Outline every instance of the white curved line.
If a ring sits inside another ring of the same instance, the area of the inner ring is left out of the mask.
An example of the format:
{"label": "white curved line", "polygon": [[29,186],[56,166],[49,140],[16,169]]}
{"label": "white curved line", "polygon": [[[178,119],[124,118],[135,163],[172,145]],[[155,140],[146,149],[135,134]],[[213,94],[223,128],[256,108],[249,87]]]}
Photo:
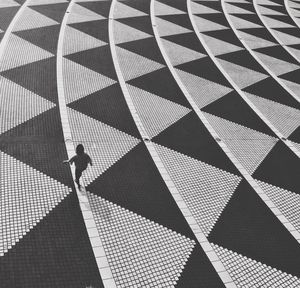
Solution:
{"label": "white curved line", "polygon": [[[112,277],[108,277],[105,275],[112,275],[110,267],[107,267],[107,259],[102,242],[100,237],[89,201],[85,190],[80,191],[76,187],[76,191],[79,201],[80,208],[90,241],[94,255],[102,281],[104,288],[116,287],[115,281]],[[59,108],[65,144],[69,160],[75,153],[75,151],[69,122],[67,109],[64,90],[63,73],[63,44],[67,21],[75,1],[71,0],[69,4],[65,15],[62,22],[58,40],[57,51],[57,61],[56,65],[57,73],[57,85]],[[72,166],[71,168],[73,179],[75,178],[75,168]],[[99,256],[98,249],[101,249],[102,252]],[[83,179],[82,181],[83,186],[85,187]],[[93,238],[89,236],[93,234]]]}

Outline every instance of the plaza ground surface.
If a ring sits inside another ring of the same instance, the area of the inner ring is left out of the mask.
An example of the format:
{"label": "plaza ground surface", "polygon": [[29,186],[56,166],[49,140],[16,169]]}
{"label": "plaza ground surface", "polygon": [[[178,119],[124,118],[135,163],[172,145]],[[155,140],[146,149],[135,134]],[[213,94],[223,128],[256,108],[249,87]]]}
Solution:
{"label": "plaza ground surface", "polygon": [[[0,288],[167,288],[300,287],[300,164],[300,0],[126,0],[122,1],[52,0],[0,0]],[[75,154],[75,148],[81,142],[95,163],[83,175],[84,190],[76,190],[73,180],[75,170],[62,162]]]}

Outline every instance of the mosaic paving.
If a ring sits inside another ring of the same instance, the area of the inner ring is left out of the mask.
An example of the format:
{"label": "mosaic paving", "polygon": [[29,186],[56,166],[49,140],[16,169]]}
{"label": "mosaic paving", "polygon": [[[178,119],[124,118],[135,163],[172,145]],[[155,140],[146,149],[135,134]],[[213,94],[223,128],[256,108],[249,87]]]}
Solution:
{"label": "mosaic paving", "polygon": [[[191,288],[300,287],[300,161],[300,1],[296,0],[0,0],[0,288]],[[81,191],[74,184],[74,168],[62,163],[73,156],[78,143],[83,144],[94,163],[83,174]]]}

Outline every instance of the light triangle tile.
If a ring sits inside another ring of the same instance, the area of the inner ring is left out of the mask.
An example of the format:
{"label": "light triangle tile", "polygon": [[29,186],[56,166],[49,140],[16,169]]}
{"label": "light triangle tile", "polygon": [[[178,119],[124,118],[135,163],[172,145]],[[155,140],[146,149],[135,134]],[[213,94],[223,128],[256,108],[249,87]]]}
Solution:
{"label": "light triangle tile", "polygon": [[249,47],[251,49],[263,48],[276,45],[274,43],[255,36],[249,34],[238,30],[237,32],[237,36],[241,39],[246,42],[246,43]]}
{"label": "light triangle tile", "polygon": [[233,15],[227,15],[229,16],[231,21],[232,21],[233,26],[237,29],[252,28],[259,28],[263,27],[263,26],[256,24],[246,20],[244,20],[240,18]]}
{"label": "light triangle tile", "polygon": [[29,0],[29,3],[28,3],[30,6],[37,5],[55,4],[60,3],[66,3],[69,1],[65,0]]}
{"label": "light triangle tile", "polygon": [[21,5],[16,2],[12,0],[1,0],[0,4],[0,8],[5,8],[10,7],[19,6]]}
{"label": "light triangle tile", "polygon": [[154,13],[156,16],[169,15],[173,15],[184,14],[184,12],[180,10],[170,6],[162,3],[158,1],[155,1],[154,4]]}
{"label": "light triangle tile", "polygon": [[207,237],[210,232],[241,180],[241,178],[237,176],[177,152],[162,146],[155,144],[155,148],[170,176],[179,192],[203,232]]}
{"label": "light triangle tile", "polygon": [[89,167],[84,173],[84,180],[86,185],[91,183],[117,161],[121,158],[141,141],[133,137],[110,126],[69,108],[68,113],[72,133],[72,137],[75,145],[82,143],[84,146],[86,151],[91,157],[93,161],[93,166]]}
{"label": "light triangle tile", "polygon": [[139,115],[146,130],[151,138],[155,136],[180,119],[185,115],[191,111],[191,110],[183,106],[155,95],[143,90],[127,84],[128,91],[132,98],[136,109]]}
{"label": "light triangle tile", "polygon": [[240,50],[244,50],[244,48],[234,45],[229,43],[204,34],[201,34],[205,42],[211,51],[215,56],[228,53],[235,52]]}
{"label": "light triangle tile", "polygon": [[279,75],[293,71],[300,68],[299,67],[299,66],[295,64],[284,61],[259,52],[257,51],[253,51],[264,64],[274,73],[278,76]]}
{"label": "light triangle tile", "polygon": [[276,36],[283,44],[283,45],[287,45],[300,44],[300,38],[275,30],[272,30]]}
{"label": "light triangle tile", "polygon": [[101,20],[106,19],[106,18],[98,14],[75,3],[74,4],[67,20],[67,23],[70,24],[79,23],[84,22]]}
{"label": "light triangle tile", "polygon": [[118,19],[125,18],[133,17],[146,16],[147,14],[142,12],[138,10],[128,6],[119,1],[117,1],[115,5],[113,16],[114,19]]}
{"label": "light triangle tile", "polygon": [[300,102],[300,84],[294,83],[296,82],[291,82],[287,80],[283,79],[281,79],[281,82],[283,82],[296,96],[299,102]]}
{"label": "light triangle tile", "polygon": [[172,23],[163,19],[156,17],[156,26],[158,30],[159,34],[160,37],[172,35],[185,33],[192,32],[192,31],[183,27]]}
{"label": "light triangle tile", "polygon": [[276,6],[282,6],[283,4],[284,3],[280,4],[273,2],[275,1],[265,0],[261,0],[256,3],[258,4],[262,4]]}
{"label": "light triangle tile", "polygon": [[300,121],[300,110],[266,99],[246,92],[248,98],[277,129],[287,138],[299,125]]}
{"label": "light triangle tile", "polygon": [[204,112],[204,114],[210,124],[214,129],[219,136],[223,139],[229,149],[247,171],[252,174],[268,154],[275,145],[278,139],[269,136],[265,134],[249,128],[216,116]]}
{"label": "light triangle tile", "polygon": [[212,21],[207,20],[203,18],[200,17],[202,16],[195,16],[194,19],[194,21],[197,26],[199,31],[201,32],[210,31],[223,30],[227,28],[229,28],[228,27],[221,25]]}
{"label": "light triangle tile", "polygon": [[176,69],[176,73],[177,72],[182,82],[193,99],[198,107],[200,109],[220,98],[234,90],[214,82],[198,77],[194,75],[178,69]]}
{"label": "light triangle tile", "polygon": [[118,287],[125,287],[123,283],[127,283],[126,287],[174,287],[180,276],[188,259],[189,258],[196,243],[188,238],[163,226],[125,209],[91,193],[87,193],[91,205],[98,231],[106,253],[109,265],[112,271],[113,277]]}
{"label": "light triangle tile", "polygon": [[165,66],[158,63],[149,59],[127,50],[119,47],[116,47],[117,54],[120,67],[121,70],[125,81],[136,78],[137,77],[165,67]]}
{"label": "light triangle tile", "polygon": [[262,287],[266,288],[270,287],[275,288],[295,288],[300,287],[300,280],[296,277],[278,270],[260,262],[254,260],[232,251],[217,245],[213,244],[212,245],[214,249],[221,261],[232,278],[237,287],[238,288],[243,288]]}
{"label": "light triangle tile", "polygon": [[236,6],[230,4],[229,2],[233,2],[231,1],[225,1],[224,7],[225,5],[226,9],[225,7],[227,13],[246,14],[244,13],[249,14],[254,14],[246,10]]}
{"label": "light triangle tile", "polygon": [[63,45],[63,55],[66,55],[86,50],[107,45],[107,43],[100,40],[80,31],[69,26],[66,26]]}
{"label": "light triangle tile", "polygon": [[0,77],[0,85],[1,89],[0,98],[0,105],[1,109],[0,118],[0,134],[5,132],[22,123],[54,107],[55,104],[41,97],[34,93],[11,81],[3,77]]}
{"label": "light triangle tile", "polygon": [[178,65],[198,59],[200,59],[207,56],[207,55],[200,53],[172,42],[161,38],[164,48],[171,63],[174,66]]}
{"label": "light triangle tile", "polygon": [[271,28],[292,28],[295,27],[290,24],[286,23],[285,23],[281,21],[276,20],[268,17],[264,17],[264,20],[266,24],[266,27]]}
{"label": "light triangle tile", "polygon": [[11,69],[16,67],[34,62],[44,59],[49,58],[53,56],[53,54],[17,36],[13,34],[10,34],[9,38],[2,57],[0,61],[0,71]]}
{"label": "light triangle tile", "polygon": [[66,102],[68,104],[79,99],[97,91],[116,83],[117,82],[103,75],[89,69],[81,65],[67,59],[63,57],[63,77]]}
{"label": "light triangle tile", "polygon": [[242,89],[268,77],[267,75],[255,71],[230,62],[222,59],[218,59],[218,61],[224,69],[226,72],[239,88]]}
{"label": "light triangle tile", "polygon": [[2,190],[0,194],[0,206],[1,216],[0,221],[1,225],[0,236],[0,256],[2,256],[18,242],[25,235],[32,229],[71,192],[71,189],[27,165],[0,151],[0,178]]}
{"label": "light triangle tile", "polygon": [[298,60],[299,63],[300,61],[300,50],[298,49],[294,49],[293,47],[285,46],[290,53]]}
{"label": "light triangle tile", "polygon": [[284,15],[283,13],[273,10],[267,8],[262,6],[258,6],[258,13],[260,13],[262,15]]}
{"label": "light triangle tile", "polygon": [[60,24],[59,23],[33,10],[26,6],[20,17],[16,23],[13,29],[13,31],[17,31],[28,30],[30,29],[43,27]]}
{"label": "light triangle tile", "polygon": [[213,9],[201,4],[201,2],[197,2],[191,1],[190,4],[191,10],[193,15],[194,14],[206,14],[215,13],[218,12],[214,9]]}
{"label": "light triangle tile", "polygon": [[117,21],[114,21],[113,24],[114,31],[113,35],[115,39],[115,43],[118,44],[127,42],[132,41],[153,37],[152,35],[148,34],[124,24]]}
{"label": "light triangle tile", "polygon": [[264,191],[274,203],[276,206],[283,214],[294,226],[299,232],[300,230],[300,195],[292,192],[264,182],[257,180],[256,180]]}

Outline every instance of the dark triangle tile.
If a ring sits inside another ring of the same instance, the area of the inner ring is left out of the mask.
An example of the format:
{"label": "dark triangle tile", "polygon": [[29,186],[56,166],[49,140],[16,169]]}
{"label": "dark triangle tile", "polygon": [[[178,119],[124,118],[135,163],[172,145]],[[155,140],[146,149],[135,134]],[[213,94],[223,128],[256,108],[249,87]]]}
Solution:
{"label": "dark triangle tile", "polygon": [[300,38],[300,32],[298,27],[293,27],[289,28],[285,27],[287,28],[271,28],[274,30],[278,30],[276,31],[282,32],[289,35],[299,38]]}
{"label": "dark triangle tile", "polygon": [[258,5],[274,11],[277,12],[284,14],[286,14],[286,10],[284,6],[273,5],[265,4],[258,4]]}
{"label": "dark triangle tile", "polygon": [[253,174],[253,177],[260,180],[282,188],[300,194],[299,188],[300,186],[300,181],[299,177],[300,173],[300,161],[298,157],[283,143],[280,140],[273,148],[271,151]]}
{"label": "dark triangle tile", "polygon": [[116,45],[118,46],[140,55],[147,58],[159,63],[165,66],[165,62],[159,49],[156,41],[154,37],[148,37],[150,38],[141,39],[120,44]]}
{"label": "dark triangle tile", "polygon": [[14,0],[16,3],[17,1],[17,3],[22,5],[26,0]]}
{"label": "dark triangle tile", "polygon": [[263,24],[256,14],[240,13],[228,13],[231,15],[239,18],[243,20],[245,20],[254,24],[255,24],[259,25],[264,26]]}
{"label": "dark triangle tile", "polygon": [[104,288],[97,265],[86,230],[78,202],[76,194],[72,192],[28,233],[11,249],[7,252],[4,256],[0,257],[0,278],[2,287],[38,287],[42,288],[53,287],[65,287],[80,288],[85,287]]}
{"label": "dark triangle tile", "polygon": [[140,136],[129,110],[121,89],[118,83],[113,85],[105,88],[92,94],[78,100],[68,105],[69,107],[78,111],[95,119],[111,126],[117,129],[127,133],[137,138],[140,138]]}
{"label": "dark triangle tile", "polygon": [[295,49],[300,50],[300,44],[294,44],[290,45],[285,45],[287,46]]}
{"label": "dark triangle tile", "polygon": [[268,75],[268,74],[261,66],[251,54],[246,50],[238,50],[240,51],[236,51],[216,56],[216,57],[227,61],[255,71],[263,74]]}
{"label": "dark triangle tile", "polygon": [[[266,17],[282,22],[286,24],[288,24],[294,26],[295,26],[295,24],[289,16],[283,15],[263,15]],[[273,26],[272,29],[274,29]]]}
{"label": "dark triangle tile", "polygon": [[192,25],[189,16],[188,18],[188,14],[181,14],[177,15],[169,15],[157,16],[160,18],[175,24],[190,30],[193,30],[193,26]]}
{"label": "dark triangle tile", "polygon": [[224,14],[220,13],[207,13],[205,14],[192,14],[199,17],[213,22],[229,28],[230,28],[230,26]]}
{"label": "dark triangle tile", "polygon": [[236,168],[226,155],[194,112],[190,112],[158,135],[152,139],[153,141],[168,148],[172,149],[188,156],[204,162],[211,165],[237,175],[240,175]]}
{"label": "dark triangle tile", "polygon": [[45,16],[50,18],[60,23],[61,23],[63,18],[65,15],[66,10],[69,4],[70,3],[55,3],[57,4],[52,4],[40,5],[28,6],[32,9],[44,15]]}
{"label": "dark triangle tile", "polygon": [[201,32],[201,33],[217,39],[225,42],[229,43],[238,47],[244,48],[244,47],[233,31],[232,29],[222,29],[224,30],[220,30]]}
{"label": "dark triangle tile", "polygon": [[157,1],[167,5],[180,10],[186,12],[187,12],[187,6],[186,1],[176,0],[159,0]]}
{"label": "dark triangle tile", "polygon": [[48,26],[44,27],[25,30],[15,32],[13,33],[17,35],[25,40],[30,42],[35,45],[50,52],[51,53],[56,54],[57,46],[58,39],[60,30],[60,25],[54,25],[52,26]]}
{"label": "dark triangle tile", "polygon": [[[298,62],[281,46],[283,45],[274,45],[276,46],[272,46],[254,49],[254,51],[256,51],[275,58],[288,62],[294,64],[298,64]],[[300,69],[300,66],[299,67]]]}
{"label": "dark triangle tile", "polygon": [[4,31],[5,31],[18,11],[19,10],[19,6],[12,6],[14,7],[10,7],[0,8],[0,29]]}
{"label": "dark triangle tile", "polygon": [[144,143],[140,143],[119,160],[88,186],[87,190],[135,213],[175,231],[192,239],[196,239],[172,197],[158,171]]}
{"label": "dark triangle tile", "polygon": [[243,180],[238,187],[220,216],[209,236],[209,241],[267,265],[299,277],[300,273],[298,268],[300,264],[300,247],[298,243],[295,239],[270,210],[247,182]]}
{"label": "dark triangle tile", "polygon": [[193,50],[203,54],[207,55],[207,53],[205,49],[202,45],[198,38],[194,32],[191,32],[187,33],[177,34],[173,35],[165,36],[161,37],[163,38],[170,41],[182,46]]}
{"label": "dark triangle tile", "polygon": [[280,0],[269,0],[269,1],[279,5],[282,6],[284,6],[284,1]]}
{"label": "dark triangle tile", "polygon": [[98,20],[85,22],[80,23],[68,24],[70,26],[80,31],[98,39],[104,42],[109,43],[108,28],[108,22],[107,18],[102,20]]}
{"label": "dark triangle tile", "polygon": [[137,78],[131,80],[127,82],[129,84],[159,96],[166,99],[182,105],[186,107],[190,108],[190,105],[186,98],[167,68],[163,68],[153,72],[143,75]]}
{"label": "dark triangle tile", "polygon": [[130,7],[138,10],[144,13],[149,14],[150,14],[150,1],[148,0],[122,0],[121,3],[126,5]]}
{"label": "dark triangle tile", "polygon": [[117,19],[117,21],[118,21],[131,27],[146,33],[154,36],[152,26],[151,20],[149,16],[140,16],[138,17],[134,17]]}
{"label": "dark triangle tile", "polygon": [[276,40],[269,32],[266,28],[262,27],[263,28],[246,28],[238,29],[238,30],[243,32],[254,36],[268,41],[277,44],[279,43]]}
{"label": "dark triangle tile", "polygon": [[31,63],[18,67],[8,70],[4,71],[0,73],[3,76],[20,85],[44,98],[54,103],[58,103],[57,85],[56,72],[56,57],[53,57]]}
{"label": "dark triangle tile", "polygon": [[221,5],[221,2],[217,1],[195,1],[193,2],[198,3],[212,9],[223,13],[223,9]]}
{"label": "dark triangle tile", "polygon": [[43,173],[60,182],[72,188],[73,182],[69,167],[61,163],[68,158],[65,147],[64,139],[61,124],[59,109],[56,107],[38,115],[23,123],[0,135],[0,150]]}
{"label": "dark triangle tile", "polygon": [[249,106],[241,97],[236,91],[233,91],[228,94],[210,104],[202,109],[202,111],[206,112],[225,119],[239,124],[258,131],[267,134],[271,136],[276,137],[274,133],[256,114]]}
{"label": "dark triangle tile", "polygon": [[[199,244],[197,244],[191,254],[183,270],[175,287],[178,288],[187,288],[185,287],[194,288],[200,288],[211,287],[218,288],[225,287],[223,283],[214,269],[212,268],[211,263],[204,252]],[[198,272],[201,271],[201,273]]]}
{"label": "dark triangle tile", "polygon": [[79,64],[90,69],[108,77],[112,79],[117,80],[117,76],[115,70],[112,59],[112,57],[109,44],[104,46],[98,47],[91,49],[82,51],[72,54],[67,55],[64,57]]}
{"label": "dark triangle tile", "polygon": [[227,2],[225,3],[230,4],[237,7],[245,10],[249,12],[257,14],[256,13],[255,9],[252,3],[247,3],[231,2]]}
{"label": "dark triangle tile", "polygon": [[300,126],[287,138],[290,140],[297,143],[300,143]]}
{"label": "dark triangle tile", "polygon": [[299,84],[300,84],[300,77],[299,79],[300,73],[300,69],[298,69],[281,75],[279,77],[286,80]]}
{"label": "dark triangle tile", "polygon": [[85,2],[80,2],[78,3],[79,5],[88,9],[104,17],[108,18],[110,9],[111,3],[110,1],[89,1]]}
{"label": "dark triangle tile", "polygon": [[195,75],[208,80],[222,85],[231,88],[230,84],[224,76],[218,69],[215,65],[215,64],[209,57],[206,57],[199,59],[188,62],[175,66],[177,68],[184,71]]}
{"label": "dark triangle tile", "polygon": [[299,103],[276,81],[271,77],[267,78],[255,83],[254,84],[243,89],[243,91],[274,101],[285,105],[299,109]]}

